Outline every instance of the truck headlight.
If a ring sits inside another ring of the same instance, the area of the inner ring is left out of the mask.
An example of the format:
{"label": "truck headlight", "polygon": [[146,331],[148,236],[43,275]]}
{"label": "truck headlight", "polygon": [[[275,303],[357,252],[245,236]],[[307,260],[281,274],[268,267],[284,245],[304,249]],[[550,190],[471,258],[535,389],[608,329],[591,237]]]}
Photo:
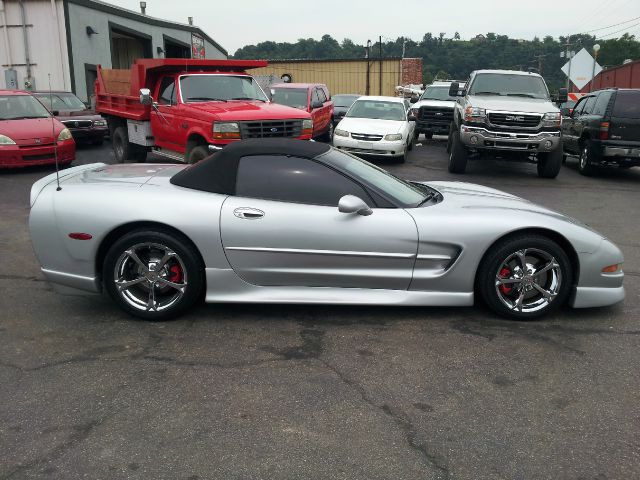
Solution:
{"label": "truck headlight", "polygon": [[389,134],[385,135],[384,139],[388,141],[397,141],[402,140],[402,135],[401,133],[397,133],[395,134]]}
{"label": "truck headlight", "polygon": [[57,140],[59,142],[72,139],[72,135],[69,129],[68,128],[64,128],[60,133]]}
{"label": "truck headlight", "polygon": [[214,122],[213,127],[213,139],[241,139],[239,126],[237,122]]}
{"label": "truck headlight", "polygon": [[336,129],[335,128],[334,133],[335,136],[348,137],[350,136],[350,133],[347,131],[340,129]]}
{"label": "truck headlight", "polygon": [[483,108],[471,107],[467,107],[465,110],[464,121],[468,122],[472,122],[479,123],[484,122],[486,118],[486,110]]}
{"label": "truck headlight", "polygon": [[302,129],[305,130],[312,130],[313,128],[313,120],[311,119],[303,119],[302,124]]}
{"label": "truck headlight", "polygon": [[17,143],[7,136],[3,135],[0,135],[0,145],[14,145]]}
{"label": "truck headlight", "polygon": [[560,112],[550,112],[544,114],[542,121],[542,126],[549,128],[560,127],[562,122],[562,116]]}

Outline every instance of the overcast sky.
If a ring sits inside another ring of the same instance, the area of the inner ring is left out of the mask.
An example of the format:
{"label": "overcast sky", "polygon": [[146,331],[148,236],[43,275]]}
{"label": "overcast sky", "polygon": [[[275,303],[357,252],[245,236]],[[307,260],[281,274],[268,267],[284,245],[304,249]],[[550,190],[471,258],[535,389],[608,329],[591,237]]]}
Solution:
{"label": "overcast sky", "polygon": [[[187,16],[194,16],[194,22],[232,54],[240,47],[269,40],[280,42],[294,42],[300,38],[318,38],[327,33],[341,42],[346,36],[358,44],[365,44],[368,38],[374,41],[381,35],[386,39],[404,36],[419,41],[426,32],[446,32],[447,39],[458,31],[464,40],[479,33],[494,32],[516,38],[530,39],[534,37],[555,36],[585,32],[606,27],[640,17],[640,0],[582,0],[575,2],[561,2],[554,0],[439,0],[408,0],[383,2],[378,0],[324,0],[320,1],[288,0],[265,1],[249,0],[222,1],[218,0],[147,0],[147,15],[187,23]],[[628,23],[592,32],[604,38],[614,38],[627,31],[640,38],[640,18]],[[103,0],[129,9],[139,11],[139,0]]]}

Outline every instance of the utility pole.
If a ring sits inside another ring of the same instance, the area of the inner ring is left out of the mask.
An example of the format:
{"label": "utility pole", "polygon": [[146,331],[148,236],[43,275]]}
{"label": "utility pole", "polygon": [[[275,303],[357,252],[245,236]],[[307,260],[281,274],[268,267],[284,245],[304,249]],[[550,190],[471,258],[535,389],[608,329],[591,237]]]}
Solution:
{"label": "utility pole", "polygon": [[571,53],[569,49],[569,47],[573,45],[570,42],[571,35],[567,35],[566,43],[564,44],[566,48],[566,54],[565,52],[566,57],[568,60],[568,70],[567,74],[566,87],[569,92],[570,89],[570,84],[571,66],[572,58]]}
{"label": "utility pole", "polygon": [[533,57],[538,60],[538,72],[541,76],[543,73],[543,60],[546,55],[547,54],[541,54]]}
{"label": "utility pole", "polygon": [[371,40],[367,40],[366,55],[367,62],[366,81],[366,93],[367,97],[370,93],[370,56],[371,44]]}
{"label": "utility pole", "polygon": [[382,57],[382,36],[380,36],[379,39],[379,95],[382,96],[382,81],[383,77],[382,68],[383,64]]}

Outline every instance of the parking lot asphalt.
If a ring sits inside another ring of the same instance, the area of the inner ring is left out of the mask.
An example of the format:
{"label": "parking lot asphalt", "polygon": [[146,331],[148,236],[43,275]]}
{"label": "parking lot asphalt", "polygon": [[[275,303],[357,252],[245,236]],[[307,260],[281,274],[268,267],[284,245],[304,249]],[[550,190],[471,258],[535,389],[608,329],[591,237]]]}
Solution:
{"label": "parking lot asphalt", "polygon": [[[519,323],[499,319],[483,308],[379,308],[327,306],[202,305],[175,322],[146,323],[127,316],[105,297],[66,297],[55,294],[43,280],[31,248],[27,226],[29,188],[35,180],[53,171],[48,168],[0,171],[0,304],[0,479],[375,479],[542,479],[587,480],[640,478],[640,321],[640,169],[606,171],[594,178],[581,177],[570,159],[556,180],[539,179],[534,165],[493,160],[472,162],[466,175],[456,176],[447,173],[444,139],[440,138],[415,147],[406,164],[378,163],[401,177],[418,180],[457,180],[484,184],[513,193],[576,217],[605,234],[620,246],[626,256],[626,302],[609,308],[562,311],[539,322]],[[114,160],[108,143],[103,147],[80,147],[76,164]]]}

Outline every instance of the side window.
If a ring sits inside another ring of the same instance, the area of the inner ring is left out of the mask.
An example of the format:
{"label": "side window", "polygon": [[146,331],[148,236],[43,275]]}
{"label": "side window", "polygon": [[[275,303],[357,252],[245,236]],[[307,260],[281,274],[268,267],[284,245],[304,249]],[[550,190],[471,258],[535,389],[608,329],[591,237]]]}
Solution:
{"label": "side window", "polygon": [[589,96],[587,100],[584,108],[581,113],[583,115],[588,115],[593,113],[594,107],[597,97],[595,96]]}
{"label": "side window", "polygon": [[158,100],[158,104],[168,105],[176,103],[175,80],[173,77],[164,77],[161,82],[160,88],[160,92]]}
{"label": "side window", "polygon": [[323,90],[324,89],[318,88],[316,89],[318,96],[320,102],[325,103],[327,100],[326,96]]}
{"label": "side window", "polygon": [[583,97],[578,101],[574,107],[572,116],[573,115],[575,117],[579,116],[587,100],[587,97]]}
{"label": "side window", "polygon": [[318,93],[318,89],[313,89],[311,97],[311,103],[319,101],[321,101],[321,100]]}
{"label": "side window", "polygon": [[598,95],[593,111],[593,115],[604,116],[612,94],[612,92],[602,92]]}
{"label": "side window", "polygon": [[337,206],[340,198],[345,195],[351,194],[359,197],[371,207],[375,206],[364,188],[343,175],[326,166],[312,160],[301,158],[276,155],[258,155],[242,157],[239,163],[236,184],[236,196],[273,200],[285,202],[329,206]]}

